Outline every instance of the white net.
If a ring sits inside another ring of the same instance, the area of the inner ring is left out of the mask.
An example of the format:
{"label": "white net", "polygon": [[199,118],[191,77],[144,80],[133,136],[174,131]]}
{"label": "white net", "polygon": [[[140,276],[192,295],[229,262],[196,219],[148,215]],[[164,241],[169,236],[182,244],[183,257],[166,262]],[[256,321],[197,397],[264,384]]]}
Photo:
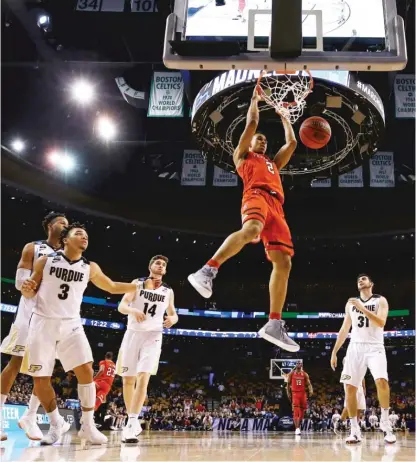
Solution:
{"label": "white net", "polygon": [[259,92],[266,103],[271,106],[293,125],[302,115],[306,106],[306,97],[312,92],[313,86],[313,79],[309,71],[300,71],[300,73],[282,74],[275,72],[271,73],[263,72],[258,79],[258,86]]}

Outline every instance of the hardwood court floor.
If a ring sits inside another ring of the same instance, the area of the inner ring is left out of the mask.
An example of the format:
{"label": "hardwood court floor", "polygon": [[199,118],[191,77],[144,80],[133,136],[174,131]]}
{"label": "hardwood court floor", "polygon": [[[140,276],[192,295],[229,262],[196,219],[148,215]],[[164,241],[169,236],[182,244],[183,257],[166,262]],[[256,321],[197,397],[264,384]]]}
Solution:
{"label": "hardwood court floor", "polygon": [[279,461],[348,461],[352,462],[367,461],[390,462],[415,460],[415,434],[398,434],[398,442],[394,445],[386,445],[381,433],[374,434],[366,433],[360,446],[347,446],[344,442],[345,435],[339,436],[329,433],[311,433],[297,437],[292,433],[242,433],[220,432],[199,433],[179,432],[143,432],[138,445],[127,445],[120,442],[121,432],[106,432],[109,439],[107,446],[83,446],[75,433],[65,435],[60,444],[47,447],[31,442],[20,432],[11,432],[8,440],[2,443],[1,452],[1,461],[23,461],[27,462],[48,461],[68,462],[73,461],[119,461],[123,462],[148,461]]}

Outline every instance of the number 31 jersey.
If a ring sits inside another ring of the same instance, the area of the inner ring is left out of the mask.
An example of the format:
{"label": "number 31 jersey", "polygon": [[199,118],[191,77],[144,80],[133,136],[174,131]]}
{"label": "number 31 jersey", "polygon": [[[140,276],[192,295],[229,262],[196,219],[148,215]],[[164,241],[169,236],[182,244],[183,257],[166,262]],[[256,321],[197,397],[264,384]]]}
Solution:
{"label": "number 31 jersey", "polygon": [[145,331],[162,332],[164,315],[169,305],[172,292],[172,289],[164,283],[157,289],[145,289],[145,283],[146,279],[139,279],[138,288],[137,287],[135,298],[129,306],[142,312],[146,315],[146,320],[139,323],[134,316],[130,315],[128,317],[127,329],[138,331]]}
{"label": "number 31 jersey", "polygon": [[[352,321],[351,340],[350,338],[351,343],[361,343],[384,344],[384,329],[371,322],[365,315],[352,305],[348,303],[348,309]],[[368,310],[377,314],[379,308],[379,304],[381,296],[375,294],[367,301],[360,300]]]}
{"label": "number 31 jersey", "polygon": [[85,258],[75,261],[69,261],[63,252],[57,252],[48,256],[43,272],[43,277],[37,294],[36,303],[33,312],[41,316],[51,318],[68,319],[79,318],[81,305],[84,292],[88,284],[90,276],[90,264]]}

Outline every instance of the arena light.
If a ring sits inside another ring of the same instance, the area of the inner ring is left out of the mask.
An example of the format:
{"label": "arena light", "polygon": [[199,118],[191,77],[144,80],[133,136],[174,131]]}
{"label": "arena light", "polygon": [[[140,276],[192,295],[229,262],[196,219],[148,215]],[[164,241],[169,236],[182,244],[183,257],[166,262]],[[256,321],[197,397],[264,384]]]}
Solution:
{"label": "arena light", "polygon": [[20,139],[16,139],[11,142],[11,147],[14,152],[19,153],[23,152],[25,148],[25,143]]}
{"label": "arena light", "polygon": [[95,90],[93,85],[87,81],[83,80],[76,80],[71,86],[71,92],[72,98],[76,101],[81,104],[88,104],[95,99]]}
{"label": "arena light", "polygon": [[71,171],[75,168],[75,159],[70,155],[66,153],[59,151],[52,151],[48,157],[49,162],[57,169],[67,173]]}
{"label": "arena light", "polygon": [[116,135],[117,131],[116,127],[113,121],[107,116],[100,116],[97,121],[96,127],[97,133],[99,137],[106,141],[110,141],[114,139]]}
{"label": "arena light", "polygon": [[49,24],[50,20],[49,16],[45,14],[42,14],[38,16],[37,25],[41,28],[46,26]]}

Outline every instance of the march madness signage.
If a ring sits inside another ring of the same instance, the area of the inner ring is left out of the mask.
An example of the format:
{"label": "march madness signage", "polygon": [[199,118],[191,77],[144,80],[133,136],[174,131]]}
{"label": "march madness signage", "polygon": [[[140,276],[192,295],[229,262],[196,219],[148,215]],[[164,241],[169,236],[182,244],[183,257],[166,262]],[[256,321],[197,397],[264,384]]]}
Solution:
{"label": "march madness signage", "polygon": [[183,117],[183,113],[184,83],[180,72],[154,72],[149,99],[148,117]]}
{"label": "march madness signage", "polygon": [[415,99],[415,75],[403,74],[397,74],[395,78],[395,82],[394,86],[395,92],[396,114],[396,118],[416,118]]}

